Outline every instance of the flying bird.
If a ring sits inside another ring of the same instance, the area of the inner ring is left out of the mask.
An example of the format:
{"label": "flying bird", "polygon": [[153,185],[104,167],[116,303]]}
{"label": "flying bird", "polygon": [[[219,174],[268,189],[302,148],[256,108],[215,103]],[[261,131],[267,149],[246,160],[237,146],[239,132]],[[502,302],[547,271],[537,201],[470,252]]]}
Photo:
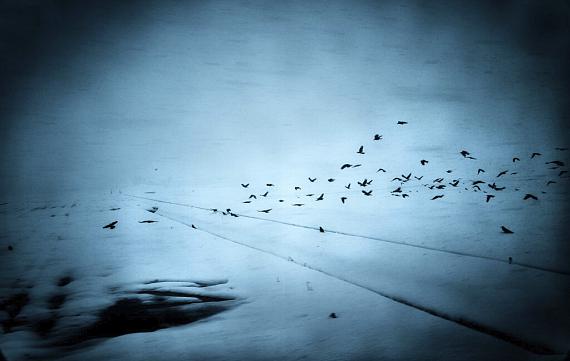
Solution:
{"label": "flying bird", "polygon": [[351,185],[351,183],[350,183],[346,186],[345,187],[346,189],[350,189]]}
{"label": "flying bird", "polygon": [[520,160],[518,157],[514,157],[512,160],[513,163],[517,161],[521,161]]}
{"label": "flying bird", "polygon": [[260,196],[267,197],[268,193],[268,191],[264,192],[266,193],[260,195]]}
{"label": "flying bird", "polygon": [[373,140],[377,141],[382,139],[383,136],[378,134],[375,134]]}
{"label": "flying bird", "polygon": [[548,187],[548,185],[557,183],[558,182],[554,181],[551,180],[547,182],[546,184]]}
{"label": "flying bird", "polygon": [[431,200],[434,200],[439,199],[444,197],[444,195],[438,195],[434,196]]}
{"label": "flying bird", "polygon": [[452,173],[452,170],[447,170],[446,173]]}
{"label": "flying bird", "polygon": [[352,168],[360,167],[362,165],[360,164],[354,164],[356,165],[352,165]]}
{"label": "flying bird", "polygon": [[459,153],[464,157],[468,157],[466,156],[470,155],[470,152],[466,151],[467,150],[463,150]]}
{"label": "flying bird", "polygon": [[476,180],[475,182],[474,180],[472,185],[474,185],[474,186],[478,184],[483,184],[487,182],[485,182],[480,180]]}
{"label": "flying bird", "polygon": [[309,181],[311,182],[315,182],[317,178],[312,178],[308,177]]}
{"label": "flying bird", "polygon": [[142,221],[137,222],[140,223],[154,223],[159,221],[151,220],[144,220]]}
{"label": "flying bird", "polygon": [[362,193],[367,196],[371,196],[372,194],[372,190],[368,191],[369,192],[362,190]]}
{"label": "flying bird", "polygon": [[505,171],[502,171],[496,176],[499,177],[508,173],[508,170],[503,170]]}
{"label": "flying bird", "polygon": [[396,177],[391,180],[393,181],[397,181],[395,180],[399,181],[403,181],[401,178],[397,177]]}
{"label": "flying bird", "polygon": [[390,193],[402,193],[401,187],[399,187],[397,188]]}
{"label": "flying bird", "polygon": [[316,201],[320,201],[324,199],[324,193],[322,193],[316,200]]}
{"label": "flying bird", "polygon": [[397,125],[404,125],[409,123],[405,121],[404,121],[399,121],[398,120]]}
{"label": "flying bird", "polygon": [[402,199],[403,198],[409,197],[409,195],[405,193],[402,193],[401,197],[402,195]]}
{"label": "flying bird", "polygon": [[320,232],[323,233],[326,231],[320,226],[319,229]]}
{"label": "flying bird", "polygon": [[429,163],[430,162],[424,159],[423,158],[420,162],[422,166],[423,166]]}
{"label": "flying bird", "polygon": [[149,209],[146,210],[151,213],[156,213],[158,211],[158,207],[155,206]]}
{"label": "flying bird", "polygon": [[266,186],[271,187],[275,186],[273,185],[275,184],[267,183]]}
{"label": "flying bird", "polygon": [[341,197],[341,201],[344,205],[346,199],[348,198],[346,197]]}
{"label": "flying bird", "polygon": [[485,170],[479,168],[477,172],[477,176],[478,175],[481,173],[485,173]]}
{"label": "flying bird", "polygon": [[114,221],[110,223],[102,227],[102,228],[107,229],[115,229],[116,225],[117,225],[118,221]]}
{"label": "flying bird", "polygon": [[557,160],[548,162],[544,163],[546,164],[554,164],[561,167],[562,166],[566,165],[565,164],[564,162]]}
{"label": "flying bird", "polygon": [[491,199],[495,197],[494,195],[486,195],[486,202],[488,203]]}
{"label": "flying bird", "polygon": [[448,184],[452,185],[453,187],[457,187],[459,183],[459,180],[455,180],[452,182]]}
{"label": "flying bird", "polygon": [[560,151],[564,151],[568,150],[568,148],[564,148],[556,147],[555,150]]}
{"label": "flying bird", "polygon": [[272,209],[265,209],[263,210],[258,210],[258,212],[266,213],[266,214],[270,212]]}
{"label": "flying bird", "polygon": [[501,229],[503,233],[508,234],[513,234],[514,232],[507,228],[508,227],[502,226],[501,225]]}
{"label": "flying bird", "polygon": [[193,224],[191,224],[191,228],[196,229],[198,228]]}
{"label": "flying bird", "polygon": [[328,182],[333,182],[336,180],[334,178],[330,178],[329,177]]}
{"label": "flying bird", "polygon": [[241,185],[243,188],[247,188],[249,185],[249,183],[245,184],[241,184]]}
{"label": "flying bird", "polygon": [[363,146],[360,146],[359,151],[358,149],[357,154],[365,154],[363,150]]}
{"label": "flying bird", "polygon": [[257,199],[256,195],[252,194],[249,196],[249,200],[250,199],[252,198]]}
{"label": "flying bird", "polygon": [[347,163],[345,164],[343,164],[340,169],[342,170],[344,169],[349,168],[353,165]]}
{"label": "flying bird", "polygon": [[315,194],[310,193],[312,194],[306,194],[306,196],[310,197],[314,195]]}
{"label": "flying bird", "polygon": [[375,172],[381,172],[385,173],[387,171],[385,169],[381,168],[380,168]]}
{"label": "flying bird", "polygon": [[523,199],[524,200],[530,199],[537,200],[539,199],[535,196],[531,194],[526,194]]}
{"label": "flying bird", "polygon": [[247,203],[245,204],[250,203],[252,202],[249,200],[241,202],[243,203]]}
{"label": "flying bird", "polygon": [[414,176],[415,179],[420,180],[424,177],[422,176],[418,177]]}
{"label": "flying bird", "polygon": [[536,156],[541,156],[542,154],[537,152],[533,152],[531,155],[530,159],[531,157],[531,159],[535,157]]}

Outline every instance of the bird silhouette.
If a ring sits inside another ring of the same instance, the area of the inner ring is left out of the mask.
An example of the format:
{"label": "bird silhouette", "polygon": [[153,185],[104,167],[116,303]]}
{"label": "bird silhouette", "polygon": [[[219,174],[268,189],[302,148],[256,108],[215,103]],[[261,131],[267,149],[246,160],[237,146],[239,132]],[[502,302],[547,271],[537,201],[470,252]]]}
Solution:
{"label": "bird silhouette", "polygon": [[537,152],[533,152],[530,157],[531,159],[537,156],[541,156],[542,154]]}
{"label": "bird silhouette", "polygon": [[325,231],[320,225],[319,229],[320,233],[324,233]]}
{"label": "bird silhouette", "polygon": [[260,196],[267,197],[268,193],[268,191],[264,192],[266,193],[260,195]]}
{"label": "bird silhouette", "polygon": [[[391,180],[393,181],[400,181],[400,182],[404,180],[400,179],[402,178],[396,177]],[[360,184],[359,181],[358,183]]]}
{"label": "bird silhouette", "polygon": [[333,312],[329,314],[329,318],[331,318],[335,319],[339,316],[335,315],[337,314]]}
{"label": "bird silhouette", "polygon": [[156,213],[158,211],[158,207],[155,206],[149,209],[146,210],[151,213]]}
{"label": "bird silhouette", "polygon": [[397,125],[404,125],[409,123],[405,121],[404,121],[399,121],[398,120]]}
{"label": "bird silhouette", "polygon": [[243,188],[247,188],[249,185],[249,183],[245,184],[241,184],[241,185]]}
{"label": "bird silhouette", "polygon": [[474,185],[473,188],[475,188],[479,191],[481,191],[481,189],[478,185]]}
{"label": "bird silhouette", "polygon": [[470,155],[470,152],[466,151],[467,150],[463,150],[459,153],[464,157],[468,157],[466,156]]}
{"label": "bird silhouette", "polygon": [[311,194],[306,194],[306,196],[310,197],[314,195],[313,193],[309,193]]}
{"label": "bird silhouette", "polygon": [[387,171],[385,169],[381,168],[380,168],[375,172],[381,172],[385,173]]}
{"label": "bird silhouette", "polygon": [[501,229],[503,233],[508,234],[513,234],[514,232],[507,228],[508,227],[502,226],[501,225]]}
{"label": "bird silhouette", "polygon": [[383,136],[378,134],[375,134],[373,140],[377,141],[382,139]]}
{"label": "bird silhouette", "polygon": [[102,227],[102,228],[107,229],[115,229],[116,225],[117,225],[118,221],[114,221],[110,223]]}
{"label": "bird silhouette", "polygon": [[478,175],[481,173],[485,173],[485,170],[479,168],[477,172],[477,176]]}
{"label": "bird silhouette", "polygon": [[561,167],[562,166],[566,165],[565,164],[564,162],[557,160],[553,161],[551,161],[544,163],[547,164],[554,164]]}
{"label": "bird silhouette", "polygon": [[330,178],[329,177],[328,182],[333,182],[336,180],[334,178]]}
{"label": "bird silhouette", "polygon": [[443,178],[438,178],[434,179],[433,183],[440,183],[445,179]]}
{"label": "bird silhouette", "polygon": [[486,195],[486,202],[488,203],[491,199],[495,197],[494,195]]}
{"label": "bird silhouette", "polygon": [[503,175],[507,174],[508,170],[503,170],[505,171],[502,171],[496,176],[499,177]]}
{"label": "bird silhouette", "polygon": [[406,177],[406,175],[402,175],[402,177],[406,179],[406,181],[409,181],[412,174],[413,173],[409,173]]}
{"label": "bird silhouette", "polygon": [[439,199],[444,197],[444,195],[437,195],[432,198],[430,199],[433,200]]}
{"label": "bird silhouette", "polygon": [[397,188],[390,193],[400,193],[402,192],[401,187],[399,187]]}
{"label": "bird silhouette", "polygon": [[492,184],[488,184],[488,188],[489,186],[490,188],[495,190],[498,191],[504,190],[507,187],[499,187],[495,185],[497,184],[493,183]]}
{"label": "bird silhouette", "polygon": [[350,189],[351,185],[351,183],[350,183],[344,187],[347,189]]}
{"label": "bird silhouette", "polygon": [[140,223],[154,223],[159,221],[151,220],[144,220],[142,221],[137,222]]}
{"label": "bird silhouette", "polygon": [[122,208],[117,208],[119,207],[115,208],[111,208],[110,211],[114,211],[119,210]]}
{"label": "bird silhouette", "polygon": [[420,180],[424,177],[422,176],[418,177],[414,176],[415,179]]}
{"label": "bird silhouette", "polygon": [[557,183],[558,182],[554,181],[551,180],[547,182],[546,184],[548,187],[548,185]]}
{"label": "bird silhouette", "polygon": [[324,193],[322,193],[316,200],[316,201],[320,201],[324,199]]}
{"label": "bird silhouette", "polygon": [[291,205],[299,207],[305,205],[300,203],[296,203]]}
{"label": "bird silhouette", "polygon": [[356,168],[361,166],[363,164],[356,164],[351,166],[353,167],[351,168]]}
{"label": "bird silhouette", "polygon": [[457,187],[459,183],[459,180],[455,180],[452,182],[448,184],[452,185],[453,187]]}
{"label": "bird silhouette", "polygon": [[409,195],[405,193],[403,193],[401,194],[402,198],[406,199],[404,198],[409,197]]}
{"label": "bird silhouette", "polygon": [[346,199],[348,198],[346,197],[341,197],[341,201],[344,205]]}
{"label": "bird silhouette", "polygon": [[266,186],[271,187],[275,186],[273,185],[275,184],[267,183]]}
{"label": "bird silhouette", "polygon": [[245,204],[250,203],[252,202],[249,200],[241,202],[243,203],[247,203]]}
{"label": "bird silhouette", "polygon": [[367,196],[371,196],[372,194],[372,190],[368,191],[369,192],[362,190],[362,193]]}
{"label": "bird silhouette", "polygon": [[311,183],[316,181],[318,179],[316,178],[312,178],[308,177],[308,178]]}
{"label": "bird silhouette", "polygon": [[518,157],[514,157],[512,160],[513,163],[517,161],[521,161],[520,160]]}
{"label": "bird silhouette", "polygon": [[535,196],[531,194],[526,194],[523,199],[523,200],[534,199],[532,200],[537,200],[539,199]]}
{"label": "bird silhouette", "polygon": [[353,165],[346,163],[342,165],[340,169],[342,170],[348,168],[349,168]]}
{"label": "bird silhouette", "polygon": [[258,212],[266,213],[266,214],[270,212],[272,209],[265,209],[263,210],[258,210]]}
{"label": "bird silhouette", "polygon": [[357,154],[365,154],[365,152],[363,150],[363,146],[360,146],[359,151],[358,149]]}
{"label": "bird silhouette", "polygon": [[446,170],[446,173],[452,173],[452,170]]}
{"label": "bird silhouette", "polygon": [[564,174],[568,172],[569,171],[563,170],[559,172],[558,176],[560,177]]}
{"label": "bird silhouette", "polygon": [[256,195],[252,194],[249,196],[249,200],[250,199],[252,198],[257,199]]}
{"label": "bird silhouette", "polygon": [[301,190],[301,187],[295,186],[294,189],[297,190]]}
{"label": "bird silhouette", "polygon": [[284,202],[284,200],[283,199],[279,199],[278,202]]}
{"label": "bird silhouette", "polygon": [[424,159],[423,159],[421,160],[420,161],[421,165],[423,166],[429,163],[430,162]]}

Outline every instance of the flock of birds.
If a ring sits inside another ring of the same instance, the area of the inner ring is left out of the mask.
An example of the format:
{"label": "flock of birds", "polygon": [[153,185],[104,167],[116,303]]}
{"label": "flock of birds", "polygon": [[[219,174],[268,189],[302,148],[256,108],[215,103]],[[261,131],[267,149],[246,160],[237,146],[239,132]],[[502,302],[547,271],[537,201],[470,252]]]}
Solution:
{"label": "flock of birds", "polygon": [[[440,176],[427,183],[421,183],[425,175],[416,176],[415,172],[410,171],[405,174],[398,175],[389,180],[395,186],[389,193],[393,196],[404,198],[410,197],[411,192],[405,187],[412,181],[420,182],[422,186],[437,193],[430,197],[433,202],[445,197],[444,189],[453,188],[462,188],[466,191],[480,192],[484,195],[483,200],[488,203],[507,187],[496,184],[509,176],[517,175],[518,171],[505,169],[498,170],[496,175],[490,180],[479,179],[483,175],[491,172],[481,168],[477,168],[475,179],[465,180],[461,178],[454,178],[446,180],[446,176]],[[558,179],[551,179],[546,181],[545,186],[549,186],[556,183],[560,179],[568,179],[564,175],[568,172],[565,168],[565,162],[560,160],[549,160],[544,163],[549,168],[557,171]],[[364,178],[344,185],[345,189],[350,190],[355,188],[354,182],[364,197],[373,197],[373,190],[369,188],[375,179]],[[247,199],[241,203],[252,204],[259,198],[270,198],[271,190],[276,185],[272,183],[266,183],[262,194],[250,193]],[[330,195],[325,192],[304,194],[304,198],[315,202],[322,201]],[[457,155],[468,161],[474,161],[478,159],[468,150],[461,150]],[[350,169],[361,167],[362,163],[353,164],[349,163],[341,163],[340,170],[345,172]],[[239,216],[229,208],[225,210],[220,210],[213,208],[212,212],[237,217]],[[520,198],[525,201],[532,200],[536,201],[540,198],[536,194],[527,193]],[[538,152],[533,152],[527,158],[536,163],[543,155]],[[374,134],[371,140],[375,143],[383,142],[383,134]],[[356,153],[364,158],[366,153],[364,145],[357,146]],[[429,167],[430,160],[425,159],[418,160],[420,167]],[[344,194],[339,197],[340,204],[345,204],[349,199],[348,194]],[[511,161],[516,169],[516,164],[521,161],[520,156],[514,156]],[[306,180],[310,183],[319,182],[319,178],[309,176]],[[302,190],[302,185],[296,185],[293,189],[299,200],[298,192]],[[383,168],[378,168],[376,173],[379,177],[388,171]],[[293,203],[290,206],[299,207],[303,206],[307,203],[302,201]],[[256,209],[261,213],[270,213],[274,208]],[[501,226],[501,232],[506,233],[515,233],[505,226]],[[250,183],[240,183],[243,189],[250,190]],[[404,121],[398,121],[397,126],[403,126],[409,123]],[[554,148],[558,152],[564,152],[569,148]],[[331,183],[335,182],[336,178],[327,178],[326,182]],[[447,175],[452,174],[453,170],[446,170]],[[519,187],[514,187],[514,191],[520,191]],[[281,203],[286,201],[283,199],[277,199]]]}

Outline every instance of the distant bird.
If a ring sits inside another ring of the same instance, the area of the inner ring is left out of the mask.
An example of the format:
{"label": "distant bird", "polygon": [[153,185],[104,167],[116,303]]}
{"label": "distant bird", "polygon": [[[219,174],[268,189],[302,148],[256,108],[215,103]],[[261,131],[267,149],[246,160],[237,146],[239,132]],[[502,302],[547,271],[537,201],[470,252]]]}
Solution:
{"label": "distant bird", "polygon": [[409,173],[407,176],[403,175],[401,176],[407,180],[405,181],[409,181],[412,174],[413,173]]}
{"label": "distant bird", "polygon": [[519,173],[517,172],[511,172],[511,175],[515,175]]}
{"label": "distant bird", "polygon": [[305,205],[300,203],[294,203],[296,204],[292,204],[292,206],[295,206],[299,207]]}
{"label": "distant bird", "polygon": [[13,249],[14,249],[12,245],[8,245],[8,249],[9,251],[13,251]]}
{"label": "distant bird", "polygon": [[397,188],[390,193],[402,193],[401,187],[399,187]]}
{"label": "distant bird", "polygon": [[301,187],[295,186],[294,189],[297,190],[301,190]]}
{"label": "distant bird", "polygon": [[210,210],[215,213],[219,211],[215,208],[214,208]]}
{"label": "distant bird", "polygon": [[536,156],[541,156],[542,154],[537,152],[533,152],[531,155],[530,159],[531,157],[531,159],[535,157]]}
{"label": "distant bird", "polygon": [[485,173],[485,170],[479,168],[477,174],[478,175],[481,173]]}
{"label": "distant bird", "polygon": [[391,180],[393,181],[400,181],[400,182],[404,180],[400,179],[402,178],[396,177]]}
{"label": "distant bird", "polygon": [[422,166],[423,166],[429,163],[430,162],[424,159],[423,158],[420,162]]}
{"label": "distant bird", "polygon": [[477,181],[473,181],[472,185],[482,184],[486,183],[486,182],[479,180],[475,180]]}
{"label": "distant bird", "polygon": [[415,179],[420,180],[424,177],[422,176],[418,177],[414,176]]}
{"label": "distant bird", "polygon": [[236,217],[237,219],[238,215],[232,212],[229,212],[230,216]]}
{"label": "distant bird", "polygon": [[372,194],[372,190],[368,191],[369,192],[362,190],[362,193],[367,196],[371,196]]}
{"label": "distant bird", "polygon": [[352,165],[352,168],[360,167],[362,165],[360,164],[354,164],[356,165]]}
{"label": "distant bird", "polygon": [[329,318],[331,318],[336,319],[337,317],[336,313],[333,312],[329,314]]}
{"label": "distant bird", "polygon": [[277,200],[280,202],[284,202],[284,200],[282,199]]}
{"label": "distant bird", "polygon": [[500,191],[505,189],[505,187],[499,187],[495,185],[497,184],[493,183],[491,184],[489,184],[488,187],[497,191]]}
{"label": "distant bird", "polygon": [[258,210],[258,212],[266,213],[266,214],[270,212],[272,209],[265,209],[263,210]]}
{"label": "distant bird", "polygon": [[433,183],[440,183],[442,182],[444,178],[438,178],[434,179]]}
{"label": "distant bird", "polygon": [[373,140],[377,141],[382,139],[383,136],[378,134],[375,134]]}
{"label": "distant bird", "polygon": [[241,185],[243,188],[247,188],[249,185],[249,183],[245,184],[241,184]]}
{"label": "distant bird", "polygon": [[459,183],[459,180],[455,180],[452,182],[448,184],[452,185],[453,187],[457,187]]}
{"label": "distant bird", "polygon": [[271,187],[275,186],[273,185],[275,184],[267,183],[266,186]]}
{"label": "distant bird", "polygon": [[249,196],[249,200],[250,199],[252,198],[257,199],[256,195],[252,194]]}
{"label": "distant bird", "polygon": [[324,193],[322,193],[316,200],[316,201],[320,201],[324,199]]}
{"label": "distant bird", "polygon": [[513,234],[514,232],[507,228],[508,227],[502,226],[501,225],[501,229],[503,233],[508,234]]}
{"label": "distant bird", "polygon": [[248,201],[244,201],[241,203],[246,203],[247,204],[252,202],[249,200]]}
{"label": "distant bird", "polygon": [[517,161],[521,161],[520,160],[518,157],[514,157],[512,160],[513,163]]}
{"label": "distant bird", "polygon": [[363,146],[360,146],[359,151],[358,149],[357,154],[365,154],[363,150]]}
{"label": "distant bird", "polygon": [[380,168],[375,172],[381,172],[385,173],[387,171],[385,169],[381,168]]}
{"label": "distant bird", "polygon": [[512,257],[508,257],[508,263],[511,264],[512,264],[513,258]]}
{"label": "distant bird", "polygon": [[493,195],[486,195],[486,200],[487,204],[492,198],[495,198],[495,196]]}
{"label": "distant bird", "polygon": [[110,223],[102,227],[102,228],[107,229],[115,229],[116,225],[117,225],[118,221],[114,221]]}
{"label": "distant bird", "polygon": [[446,173],[452,173],[452,170],[447,170]]}
{"label": "distant bird", "polygon": [[343,164],[340,169],[342,170],[344,169],[349,168],[353,165],[347,163],[345,164]]}
{"label": "distant bird", "polygon": [[347,189],[350,189],[351,185],[351,183],[350,183],[344,187]]}
{"label": "distant bird", "polygon": [[557,160],[548,162],[544,163],[546,164],[554,164],[561,167],[565,165],[565,163],[561,161]]}
{"label": "distant bird", "polygon": [[344,205],[346,199],[348,198],[346,197],[341,197],[341,201]]}
{"label": "distant bird", "polygon": [[328,182],[333,182],[336,180],[334,178],[330,178],[329,177]]}
{"label": "distant bird", "polygon": [[535,196],[531,194],[526,194],[523,199],[524,200],[530,199],[537,200],[539,199]]}
{"label": "distant bird", "polygon": [[198,228],[193,224],[191,224],[191,228],[196,229]]}
{"label": "distant bird", "polygon": [[551,180],[547,182],[546,185],[549,186],[547,185],[558,183],[555,181],[551,181]]}
{"label": "distant bird", "polygon": [[144,220],[142,221],[137,222],[140,223],[154,223],[159,221],[151,220]]}
{"label": "distant bird", "polygon": [[434,200],[439,199],[444,197],[444,195],[438,195],[434,196],[431,200]]}
{"label": "distant bird", "polygon": [[402,199],[403,198],[409,197],[409,195],[405,193],[402,193],[401,197],[402,195]]}
{"label": "distant bird", "polygon": [[311,177],[308,178],[310,182],[315,182],[317,178],[309,178]]}
{"label": "distant bird", "polygon": [[480,191],[481,191],[481,189],[478,185],[474,185],[473,188],[475,188]]}
{"label": "distant bird", "polygon": [[260,195],[260,196],[267,197],[268,193],[268,191],[264,192],[266,193]]}
{"label": "distant bird", "polygon": [[502,171],[496,176],[499,177],[503,175],[507,174],[508,170],[503,170],[505,171]]}
{"label": "distant bird", "polygon": [[405,121],[404,121],[399,121],[398,120],[397,125],[404,125],[409,123]]}
{"label": "distant bird", "polygon": [[470,155],[470,152],[466,151],[467,150],[463,150],[459,153],[464,157],[468,157],[466,156]]}
{"label": "distant bird", "polygon": [[158,211],[158,207],[155,206],[149,209],[146,210],[151,213],[156,213]]}
{"label": "distant bird", "polygon": [[322,227],[319,227],[319,231],[322,233],[326,232],[325,231]]}
{"label": "distant bird", "polygon": [[309,193],[311,194],[306,194],[306,196],[310,197],[314,195],[315,194]]}

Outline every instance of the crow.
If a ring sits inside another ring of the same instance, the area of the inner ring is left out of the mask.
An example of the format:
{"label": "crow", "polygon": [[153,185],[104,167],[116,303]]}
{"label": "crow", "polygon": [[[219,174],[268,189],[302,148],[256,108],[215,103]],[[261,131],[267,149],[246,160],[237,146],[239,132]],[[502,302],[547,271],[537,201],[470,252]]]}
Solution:
{"label": "crow", "polygon": [[397,125],[404,125],[409,123],[405,121],[404,121],[399,121],[398,120]]}
{"label": "crow", "polygon": [[501,229],[503,233],[508,234],[513,234],[514,232],[507,228],[508,227],[502,226],[501,225]]}
{"label": "crow", "polygon": [[258,212],[266,213],[266,214],[270,212],[272,209],[265,209],[263,210],[258,210]]}
{"label": "crow", "polygon": [[438,178],[434,179],[433,183],[441,183],[443,180],[443,178]]}
{"label": "crow", "polygon": [[491,199],[495,197],[494,195],[486,195],[486,202],[488,203]]}
{"label": "crow", "polygon": [[315,194],[310,193],[312,194],[306,194],[306,196],[310,197],[314,195]]}
{"label": "crow", "polygon": [[115,229],[116,225],[117,225],[118,221],[114,221],[110,223],[102,227],[102,228],[107,229]]}
{"label": "crow", "polygon": [[531,194],[526,194],[523,199],[524,200],[530,199],[537,200],[539,199],[535,196]]}
{"label": "crow", "polygon": [[428,163],[430,162],[424,159],[423,159],[421,160],[420,161],[421,165],[423,166],[427,164]]}
{"label": "crow", "polygon": [[268,193],[268,191],[264,192],[266,193],[260,195],[260,196],[267,197]]}
{"label": "crow", "polygon": [[330,178],[329,177],[328,182],[333,182],[336,180],[334,178]]}
{"label": "crow", "polygon": [[256,195],[252,194],[249,196],[249,200],[250,199],[252,198],[257,199]]}
{"label": "crow", "polygon": [[323,233],[326,231],[320,226],[319,229],[320,232]]}
{"label": "crow", "polygon": [[565,164],[564,162],[557,160],[548,162],[544,163],[546,164],[554,164],[558,166],[564,166]]}
{"label": "crow", "polygon": [[531,155],[530,159],[531,157],[531,159],[535,157],[536,156],[541,156],[542,154],[537,152],[533,152]]}
{"label": "crow", "polygon": [[311,183],[316,181],[317,178],[312,178],[308,177],[308,178]]}
{"label": "crow", "polygon": [[485,170],[481,169],[478,169],[477,174],[478,175],[481,173],[485,173]]}
{"label": "crow", "polygon": [[363,146],[360,146],[359,151],[358,149],[357,154],[365,154],[365,152],[363,150]]}
{"label": "crow", "polygon": [[346,186],[345,187],[346,189],[350,189],[351,185],[351,183],[350,183]]}
{"label": "crow", "polygon": [[346,197],[341,197],[341,201],[344,205],[346,199],[348,198]]}
{"label": "crow", "polygon": [[517,161],[521,161],[520,160],[518,157],[514,157],[512,160],[513,163]]}
{"label": "crow", "polygon": [[378,134],[375,134],[373,140],[377,141],[382,139],[383,136]]}
{"label": "crow", "polygon": [[243,188],[247,188],[249,185],[249,183],[245,184],[241,184],[241,185]]}
{"label": "crow", "polygon": [[371,190],[367,192],[363,190],[362,189],[362,193],[367,196],[371,196],[372,192],[372,190]]}
{"label": "crow", "polygon": [[375,172],[381,172],[385,173],[387,171],[385,169],[381,168],[380,168]]}
{"label": "crow", "polygon": [[142,221],[137,222],[140,223],[154,223],[159,221],[151,220],[144,220]]}
{"label": "crow", "polygon": [[503,170],[505,171],[502,171],[496,176],[499,177],[503,175],[507,174],[508,170]]}
{"label": "crow", "polygon": [[441,198],[445,197],[443,196],[445,195],[438,195],[434,196],[431,200],[435,200]]}
{"label": "crow", "polygon": [[345,164],[343,164],[340,169],[342,170],[346,168],[350,168],[352,165],[347,163]]}
{"label": "crow", "polygon": [[316,201],[320,201],[324,199],[324,193],[322,193],[316,200]]}

